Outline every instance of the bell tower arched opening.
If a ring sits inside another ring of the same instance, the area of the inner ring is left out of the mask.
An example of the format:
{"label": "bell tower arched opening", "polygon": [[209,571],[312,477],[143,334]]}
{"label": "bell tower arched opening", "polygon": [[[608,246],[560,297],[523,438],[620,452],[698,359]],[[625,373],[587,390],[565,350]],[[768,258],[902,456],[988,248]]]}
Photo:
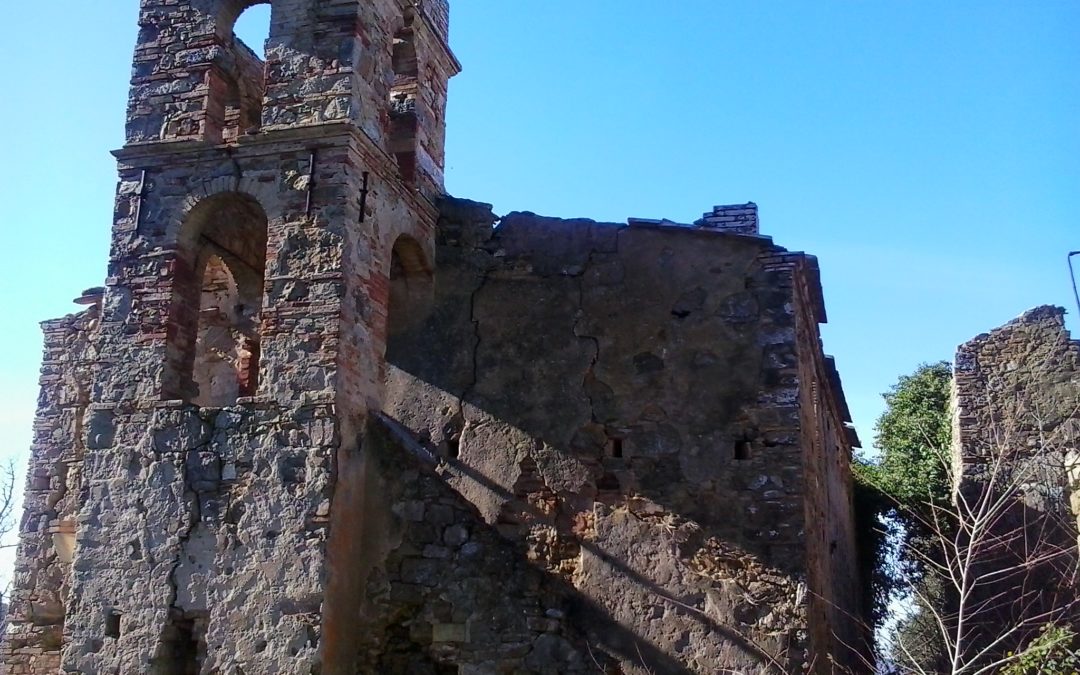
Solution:
{"label": "bell tower arched opening", "polygon": [[270,34],[271,6],[269,2],[261,2],[251,5],[243,10],[233,23],[232,31],[233,37],[240,40],[257,54],[262,55],[265,61],[265,49]]}
{"label": "bell tower arched opening", "polygon": [[183,226],[171,307],[166,376],[163,385],[163,397],[183,399],[203,406],[219,407],[234,404],[238,397],[254,395],[257,388],[260,350],[260,321],[264,287],[268,218],[258,202],[248,195],[233,192],[215,195],[198,204],[189,214]]}
{"label": "bell tower arched opening", "polygon": [[418,118],[416,106],[419,92],[419,72],[414,29],[415,13],[410,7],[404,12],[405,25],[393,36],[391,64],[394,77],[390,91],[390,108],[391,126],[390,149],[396,160],[402,180],[411,184],[416,180]]}
{"label": "bell tower arched opening", "polygon": [[[232,404],[241,396],[253,396],[257,383],[257,370],[259,342],[258,327],[255,323],[260,305],[257,295],[261,293],[261,278],[251,274],[234,274],[221,254],[213,253],[208,257],[202,274],[198,327],[192,377],[197,391],[193,403],[202,406],[218,407]],[[237,282],[237,277],[249,283],[242,285]]]}
{"label": "bell tower arched opening", "polygon": [[218,18],[219,39],[224,47],[222,57],[215,62],[208,74],[209,91],[207,105],[206,139],[212,142],[233,143],[245,135],[257,133],[262,125],[262,110],[266,89],[266,46],[269,40],[271,5],[267,2],[226,2]]}

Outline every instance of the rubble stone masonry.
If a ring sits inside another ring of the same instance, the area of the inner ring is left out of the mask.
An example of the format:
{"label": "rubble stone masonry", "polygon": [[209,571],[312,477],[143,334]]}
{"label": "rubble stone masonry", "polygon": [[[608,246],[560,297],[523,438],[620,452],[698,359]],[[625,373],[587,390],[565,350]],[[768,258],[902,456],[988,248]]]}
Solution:
{"label": "rubble stone masonry", "polygon": [[978,550],[976,569],[992,573],[997,582],[976,587],[968,601],[969,611],[977,610],[968,640],[973,653],[997,639],[1007,627],[1027,626],[998,648],[1001,652],[1018,647],[1036,634],[1045,622],[1075,619],[1080,614],[1075,575],[1078,560],[1076,514],[1080,513],[1080,494],[1076,490],[1080,452],[1080,345],[1065,328],[1063,307],[1042,306],[1028,311],[1019,317],[958,347],[954,369],[954,454],[958,493],[971,503],[1004,483],[1015,495],[994,523],[986,543]]}
{"label": "rubble stone masonry", "polygon": [[460,67],[449,49],[446,0],[273,0],[269,41],[249,49],[232,34],[233,21],[256,0],[141,0],[125,146],[117,152],[119,178],[105,286],[83,293],[83,312],[45,323],[45,354],[9,623],[0,651],[4,673],[270,674],[275,673],[536,673],[828,672],[857,662],[858,601],[848,465],[855,438],[834,364],[823,352],[817,326],[826,320],[815,258],[780,248],[760,234],[756,204],[718,206],[693,225],[637,219],[621,225],[513,214],[498,219],[485,205],[443,195],[446,85]]}

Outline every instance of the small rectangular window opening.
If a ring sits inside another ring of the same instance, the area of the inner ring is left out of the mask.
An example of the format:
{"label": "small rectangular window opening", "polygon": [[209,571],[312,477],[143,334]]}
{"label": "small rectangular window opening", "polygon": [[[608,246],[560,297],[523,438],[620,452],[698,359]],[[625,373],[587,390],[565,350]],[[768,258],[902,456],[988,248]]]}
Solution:
{"label": "small rectangular window opening", "polygon": [[608,455],[613,458],[623,458],[624,454],[623,445],[623,439],[618,437],[613,437],[608,439]]}
{"label": "small rectangular window opening", "polygon": [[105,625],[105,636],[111,638],[119,638],[121,634],[121,614],[115,610],[109,610],[106,616]]}
{"label": "small rectangular window opening", "polygon": [[176,612],[164,629],[158,656],[154,658],[158,665],[155,671],[163,675],[196,675],[201,672],[202,661],[205,654],[205,618],[181,614]]}
{"label": "small rectangular window opening", "polygon": [[751,455],[751,445],[750,441],[744,440],[740,440],[735,443],[734,450],[734,459],[740,461],[749,460]]}

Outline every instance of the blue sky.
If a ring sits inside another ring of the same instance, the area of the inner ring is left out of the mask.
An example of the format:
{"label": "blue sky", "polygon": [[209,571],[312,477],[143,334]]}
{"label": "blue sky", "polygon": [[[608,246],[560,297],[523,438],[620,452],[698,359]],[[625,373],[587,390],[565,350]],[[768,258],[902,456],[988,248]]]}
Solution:
{"label": "blue sky", "polygon": [[[465,67],[449,90],[447,188],[455,195],[493,203],[498,214],[513,210],[621,221],[630,216],[692,221],[714,205],[752,200],[759,203],[763,230],[783,246],[819,255],[830,322],[824,329],[826,351],[836,355],[859,432],[869,442],[882,391],[921,362],[950,358],[956,345],[1040,303],[1066,305],[1074,335],[1080,332],[1064,259],[1080,246],[1080,2],[911,1],[891,2],[660,0],[456,0],[452,7],[452,46]],[[137,3],[132,0],[93,3],[12,3],[0,24],[0,61],[8,64],[0,110],[4,158],[0,166],[0,231],[9,261],[0,271],[5,324],[0,340],[0,454],[27,454],[40,355],[39,321],[74,311],[71,301],[82,289],[103,283],[116,168],[108,151],[121,145]],[[237,28],[253,42],[268,14],[254,7]]]}

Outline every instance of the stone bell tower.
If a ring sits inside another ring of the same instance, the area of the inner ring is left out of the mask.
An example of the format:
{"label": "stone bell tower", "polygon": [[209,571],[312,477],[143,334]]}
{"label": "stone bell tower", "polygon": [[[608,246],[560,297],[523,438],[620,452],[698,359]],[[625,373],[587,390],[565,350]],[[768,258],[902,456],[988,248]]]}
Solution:
{"label": "stone bell tower", "polygon": [[390,293],[422,290],[431,275],[436,196],[441,194],[447,80],[460,69],[448,46],[447,0],[273,0],[268,44],[247,46],[233,35],[233,22],[254,0],[142,0],[124,147],[118,151],[119,183],[105,286],[84,293],[85,312],[46,323],[46,354],[9,628],[0,657],[8,673],[343,673],[360,592],[351,565],[363,509],[363,421],[381,397]]}

